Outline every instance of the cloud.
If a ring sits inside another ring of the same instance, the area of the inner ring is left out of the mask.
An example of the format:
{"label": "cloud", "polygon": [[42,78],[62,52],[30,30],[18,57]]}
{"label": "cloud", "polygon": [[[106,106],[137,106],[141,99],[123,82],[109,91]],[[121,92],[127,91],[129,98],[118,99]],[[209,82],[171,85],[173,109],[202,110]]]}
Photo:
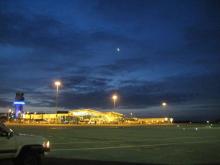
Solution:
{"label": "cloud", "polygon": [[13,103],[2,99],[1,97],[0,100],[0,107],[5,107],[3,108],[11,106],[12,104]]}
{"label": "cloud", "polygon": [[57,20],[48,16],[40,15],[32,15],[26,16],[16,13],[0,12],[0,18],[2,25],[0,31],[0,43],[5,44],[10,44],[16,46],[26,47],[30,47],[38,49],[44,49],[49,50],[53,52],[57,52],[58,51],[63,53],[72,51],[76,48],[83,47],[84,43],[80,43],[82,35],[67,29],[64,24]]}
{"label": "cloud", "polygon": [[105,19],[116,22],[120,23],[121,22],[126,23],[124,22],[130,21],[135,22],[135,20],[139,20],[139,17],[144,16],[148,13],[149,9],[150,10],[157,5],[156,4],[154,1],[145,1],[139,0],[141,1],[125,0],[121,0],[119,1],[115,0],[111,0],[107,2],[106,2],[99,0],[99,2],[98,0],[94,9],[95,10],[99,13],[100,17],[101,16]]}
{"label": "cloud", "polygon": [[[187,48],[188,48],[197,52],[206,53],[207,53],[211,54],[220,52],[219,46],[220,38],[220,34],[218,26],[215,26],[211,25],[208,27],[204,27],[204,24],[199,24],[201,25],[195,25],[189,28],[187,28],[186,35],[185,35],[187,42]],[[207,23],[208,22],[204,23],[207,24]]]}
{"label": "cloud", "polygon": [[[207,102],[211,101],[216,102],[220,99],[219,91],[220,73],[216,72],[218,73],[195,75],[179,75],[165,78],[159,81],[134,80],[126,79],[119,81],[117,88],[113,87],[112,84],[113,78],[99,77],[90,75],[86,75],[74,74],[66,77],[62,77],[63,85],[60,91],[60,105],[65,108],[80,107],[112,108],[110,97],[112,93],[117,92],[120,96],[120,106],[126,108],[141,108],[154,106],[159,105],[161,101],[167,101],[171,104],[180,104],[188,102]],[[35,88],[30,87],[25,89],[24,91],[26,94],[26,98],[30,105],[39,106],[46,106],[52,107],[54,106],[55,92],[53,85],[34,89]],[[8,91],[6,89],[5,93]]]}
{"label": "cloud", "polygon": [[129,58],[125,59],[120,59],[114,62],[114,63],[102,65],[96,68],[97,72],[102,73],[104,75],[106,74],[115,75],[122,72],[131,72],[140,69],[146,68],[148,64],[148,61],[144,58]]}
{"label": "cloud", "polygon": [[[166,101],[172,104],[182,104],[188,102],[196,102],[211,101],[215,102],[219,100],[220,96],[218,92],[220,88],[219,84],[220,80],[216,77],[219,77],[219,74],[214,74],[210,75],[190,76],[192,78],[188,78],[184,76],[176,76],[170,77],[159,82],[139,81],[122,81],[120,85],[117,89],[113,90],[111,88],[107,88],[110,80],[104,79],[94,81],[90,78],[83,78],[81,82],[75,85],[75,91],[66,90],[63,94],[61,103],[63,107],[92,107],[107,108],[111,108],[111,100],[110,98],[112,93],[117,92],[120,96],[120,106],[126,108],[141,108],[154,106],[159,105],[162,101]],[[85,91],[81,93],[80,90]],[[103,89],[102,84],[104,87]]]}
{"label": "cloud", "polygon": [[71,91],[74,93],[78,94],[83,93],[90,93],[95,91],[99,91],[108,90],[109,86],[109,83],[111,80],[107,78],[99,77],[84,75],[72,75],[70,76],[64,77],[63,76],[62,81],[64,81],[65,90],[68,94],[70,90]]}
{"label": "cloud", "polygon": [[218,9],[220,7],[220,3],[218,1],[212,0],[214,1],[203,1],[199,4],[202,4],[201,11],[203,11],[200,15],[198,19],[190,26],[186,27],[185,32],[185,37],[187,44],[187,48],[192,50],[198,53],[199,52],[203,54],[205,53],[212,54],[212,55],[220,52],[219,46],[220,38],[219,25],[220,17],[220,13]]}

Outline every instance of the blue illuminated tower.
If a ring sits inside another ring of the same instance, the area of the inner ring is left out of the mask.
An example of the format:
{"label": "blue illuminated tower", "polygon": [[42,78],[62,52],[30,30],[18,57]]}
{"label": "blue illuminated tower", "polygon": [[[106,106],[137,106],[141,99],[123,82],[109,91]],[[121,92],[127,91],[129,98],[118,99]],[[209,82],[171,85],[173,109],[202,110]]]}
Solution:
{"label": "blue illuminated tower", "polygon": [[15,108],[15,117],[16,119],[22,117],[20,116],[24,113],[23,106],[25,105],[24,98],[24,93],[20,92],[17,92],[15,98],[14,104]]}

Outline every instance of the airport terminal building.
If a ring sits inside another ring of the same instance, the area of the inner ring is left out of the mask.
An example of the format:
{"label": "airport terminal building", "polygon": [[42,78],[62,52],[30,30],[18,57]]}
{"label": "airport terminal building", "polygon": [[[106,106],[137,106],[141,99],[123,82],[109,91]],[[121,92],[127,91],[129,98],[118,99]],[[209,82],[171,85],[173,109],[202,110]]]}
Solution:
{"label": "airport terminal building", "polygon": [[56,113],[29,113],[23,114],[23,115],[22,119],[26,121],[35,121],[53,123],[73,123],[77,124],[81,123],[92,124],[100,124],[115,123],[122,122],[123,118],[124,120],[124,115],[119,113],[113,112],[102,112],[90,109],[76,109],[78,110],[63,111],[59,111]]}
{"label": "airport terminal building", "polygon": [[[22,92],[17,92],[15,96],[14,105],[15,110],[14,111],[10,109],[7,113],[4,113],[3,117],[5,117],[9,122],[30,123],[34,123],[55,124],[93,124],[97,125],[104,124],[161,124],[172,123],[174,119],[165,117],[161,118],[137,118],[129,116],[130,117],[128,117],[123,114],[116,112],[111,111],[107,112],[103,112],[92,109],[77,109],[66,111],[58,111],[54,113],[25,112],[24,108],[25,102],[24,93]],[[1,117],[3,115],[1,114],[0,114]]]}
{"label": "airport terminal building", "polygon": [[24,122],[29,122],[27,123],[34,122],[53,124],[92,124],[96,125],[105,124],[161,124],[172,123],[174,119],[170,118],[132,118],[130,117],[128,118],[124,115],[120,113],[114,112],[102,112],[91,109],[76,109],[78,110],[63,111],[59,111],[56,113],[27,113],[23,114],[21,120]]}

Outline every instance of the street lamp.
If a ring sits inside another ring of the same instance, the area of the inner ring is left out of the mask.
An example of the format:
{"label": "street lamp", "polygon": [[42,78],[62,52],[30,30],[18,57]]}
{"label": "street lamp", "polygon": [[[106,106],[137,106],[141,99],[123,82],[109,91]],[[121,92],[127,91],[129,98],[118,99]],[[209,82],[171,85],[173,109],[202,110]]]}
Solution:
{"label": "street lamp", "polygon": [[115,109],[117,98],[118,100],[118,97],[115,93],[112,97],[113,103],[114,103],[114,107]]}
{"label": "street lamp", "polygon": [[61,82],[59,81],[55,81],[54,83],[57,89],[57,93],[58,93],[59,87],[61,84]]}
{"label": "street lamp", "polygon": [[9,121],[12,110],[10,108],[8,111],[8,121]]}
{"label": "street lamp", "polygon": [[168,106],[167,105],[167,103],[166,102],[162,102],[161,106],[162,105],[164,107]]}
{"label": "street lamp", "polygon": [[[163,112],[165,113],[165,116],[170,116],[169,115],[169,112],[166,110],[169,110],[165,107],[169,106],[167,104],[167,102],[163,101],[161,104],[162,108],[167,112]],[[167,117],[165,119],[166,122],[167,118]]]}
{"label": "street lamp", "polygon": [[54,84],[56,87],[56,110],[58,106],[58,97],[59,87],[61,86],[61,82],[59,81],[55,81]]}

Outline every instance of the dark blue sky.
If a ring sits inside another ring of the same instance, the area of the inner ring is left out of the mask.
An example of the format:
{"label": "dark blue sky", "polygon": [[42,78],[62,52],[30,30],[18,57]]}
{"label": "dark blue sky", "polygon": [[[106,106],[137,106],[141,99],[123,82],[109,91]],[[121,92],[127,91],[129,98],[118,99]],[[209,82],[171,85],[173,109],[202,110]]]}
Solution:
{"label": "dark blue sky", "polygon": [[[52,84],[54,80],[59,79],[63,84],[59,98],[59,106],[65,109],[82,108],[97,108],[101,110],[108,110],[112,108],[111,96],[115,91],[120,95],[120,99],[117,111],[127,114],[131,112],[137,115],[150,116],[156,116],[171,115],[179,119],[199,119],[206,120],[219,118],[220,113],[220,1],[208,0],[179,1],[135,0],[106,0],[70,1],[64,0],[60,1],[50,0],[35,1],[25,0],[0,0],[0,110],[5,111],[11,107],[16,91],[24,91],[27,103],[26,110],[33,111],[54,111],[55,101],[55,90]],[[167,101],[169,105],[165,112],[160,106],[161,101]],[[120,48],[119,53],[116,48]]]}

